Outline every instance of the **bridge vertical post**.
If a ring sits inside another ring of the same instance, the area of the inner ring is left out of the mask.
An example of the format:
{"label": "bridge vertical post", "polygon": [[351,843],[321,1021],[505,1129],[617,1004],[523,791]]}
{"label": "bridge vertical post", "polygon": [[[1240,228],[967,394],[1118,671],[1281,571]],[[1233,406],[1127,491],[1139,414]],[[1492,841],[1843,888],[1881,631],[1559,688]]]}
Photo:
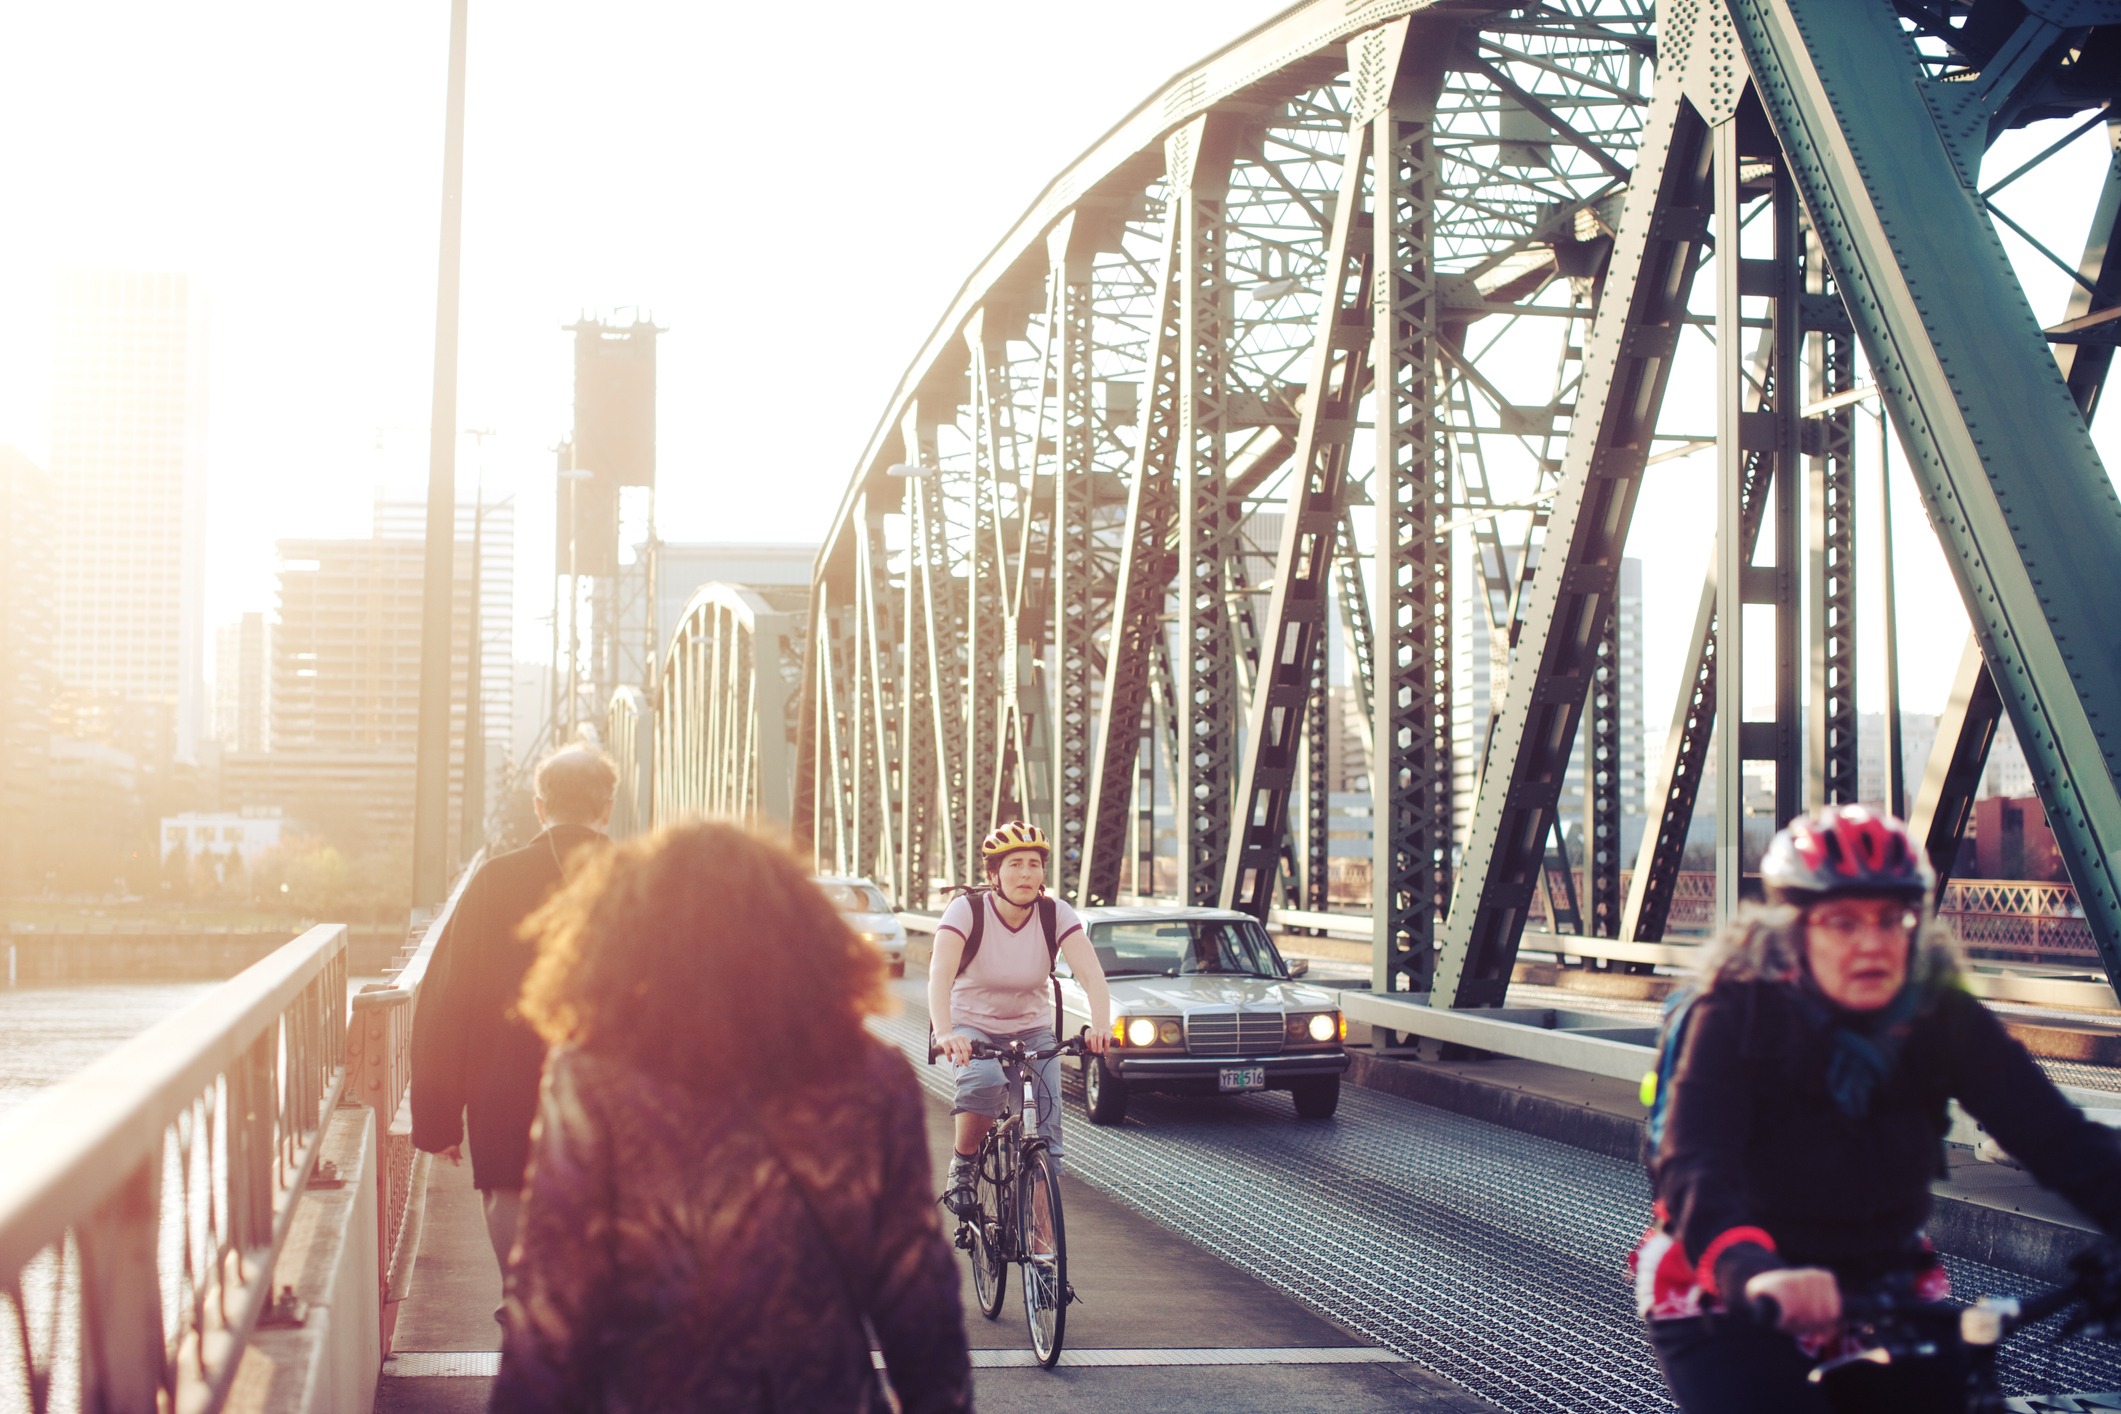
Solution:
{"label": "bridge vertical post", "polygon": [[[1807,465],[1808,595],[1811,606],[1806,804],[1853,804],[1859,799],[1856,604],[1857,545],[1855,407],[1845,403],[1801,418]],[[1816,236],[1806,225],[1803,261],[1804,294],[1794,301],[1807,354],[1806,406],[1822,403],[1854,389],[1854,334]]]}
{"label": "bridge vertical post", "polygon": [[[968,882],[965,847],[950,786],[961,745],[946,686],[960,641],[961,625],[947,598],[949,583],[947,525],[933,475],[910,477],[912,570],[918,580],[922,629],[921,657],[925,670],[920,719],[911,729],[925,739],[929,771],[907,787],[909,799],[917,793],[926,827],[908,824],[925,853],[936,836],[941,836],[943,873],[953,882]],[[909,461],[920,468],[936,466],[936,422],[918,403],[908,411],[903,431]],[[918,876],[924,893],[933,868]]]}
{"label": "bridge vertical post", "polygon": [[[859,669],[868,686],[860,704],[867,718],[860,769],[863,785],[859,871],[866,874],[874,867],[889,897],[899,898],[899,857],[895,839],[897,801],[893,788],[896,736],[903,728],[896,698],[897,677],[888,670],[893,655],[884,641],[883,627],[888,624],[889,605],[878,601],[887,588],[882,572],[882,513],[864,492],[857,507],[858,524],[856,593],[862,650]],[[756,631],[752,641],[754,670],[773,668],[758,651]]]}
{"label": "bridge vertical post", "polygon": [[1436,925],[1448,903],[1453,820],[1451,734],[1451,476],[1442,380],[1445,351],[1441,291],[1436,270],[1434,218],[1442,179],[1432,120],[1448,57],[1457,45],[1456,27],[1431,24],[1370,32],[1351,56],[1360,92],[1367,75],[1369,104],[1356,107],[1355,118],[1368,124],[1373,163],[1371,356],[1374,368],[1376,464],[1372,494],[1377,510],[1377,657],[1370,710],[1373,726],[1372,986],[1378,990],[1428,992],[1434,973]]}
{"label": "bridge vertical post", "polygon": [[1174,762],[1179,899],[1194,906],[1214,904],[1230,839],[1231,764],[1236,747],[1237,697],[1225,565],[1234,550],[1242,505],[1230,493],[1227,471],[1233,296],[1225,268],[1225,206],[1239,122],[1234,114],[1214,113],[1173,137],[1174,157],[1167,164],[1168,218],[1176,227],[1178,306],[1176,478],[1178,650],[1173,656],[1179,759]]}
{"label": "bridge vertical post", "polygon": [[[937,738],[934,729],[930,676],[933,669],[934,626],[927,569],[926,476],[904,477],[901,507],[906,520],[908,544],[901,619],[904,654],[901,660],[898,823],[900,906],[918,911],[929,906],[932,869],[929,853],[932,835]],[[903,429],[905,462],[920,466],[920,440],[917,414],[911,409]]]}

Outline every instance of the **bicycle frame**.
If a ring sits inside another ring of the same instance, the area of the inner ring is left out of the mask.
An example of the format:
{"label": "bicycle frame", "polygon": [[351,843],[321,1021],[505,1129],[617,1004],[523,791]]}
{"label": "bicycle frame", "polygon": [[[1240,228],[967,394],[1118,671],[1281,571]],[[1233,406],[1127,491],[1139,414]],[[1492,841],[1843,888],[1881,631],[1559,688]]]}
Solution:
{"label": "bicycle frame", "polygon": [[1026,1136],[1026,1114],[1035,1116],[1037,1075],[1029,1054],[1003,1054],[990,1057],[1000,1061],[1006,1082],[1003,1116],[994,1124],[983,1141],[978,1162],[983,1176],[994,1186],[998,1208],[993,1231],[986,1236],[1003,1261],[1022,1262],[1030,1248],[1029,1219],[1019,1198],[1019,1182],[1027,1152],[1048,1147],[1045,1139],[1034,1132]]}

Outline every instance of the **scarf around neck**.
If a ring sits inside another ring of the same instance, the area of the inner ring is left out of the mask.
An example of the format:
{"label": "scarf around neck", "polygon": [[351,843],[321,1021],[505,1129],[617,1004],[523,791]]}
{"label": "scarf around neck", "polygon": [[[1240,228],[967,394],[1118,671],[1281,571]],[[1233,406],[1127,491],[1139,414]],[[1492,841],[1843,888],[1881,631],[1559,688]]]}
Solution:
{"label": "scarf around neck", "polygon": [[1807,973],[1795,989],[1807,1019],[1828,1035],[1830,1048],[1826,1069],[1828,1095],[1842,1113],[1853,1119],[1867,1118],[1878,1085],[1893,1072],[1920,1009],[1925,990],[1910,979],[1887,1006],[1874,1013],[1852,1013],[1825,998]]}

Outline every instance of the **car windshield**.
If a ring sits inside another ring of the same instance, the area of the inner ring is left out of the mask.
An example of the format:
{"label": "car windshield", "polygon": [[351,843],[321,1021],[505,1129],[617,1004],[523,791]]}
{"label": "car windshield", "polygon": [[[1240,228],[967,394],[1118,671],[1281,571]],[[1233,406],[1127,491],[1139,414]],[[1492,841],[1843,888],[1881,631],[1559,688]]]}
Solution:
{"label": "car windshield", "polygon": [[820,886],[827,899],[835,908],[844,913],[882,913],[891,911],[888,902],[877,888],[858,884],[831,883]]}
{"label": "car windshield", "polygon": [[1201,975],[1232,975],[1282,979],[1288,976],[1281,958],[1263,929],[1251,920],[1192,919],[1188,920],[1144,920],[1093,924],[1088,932],[1107,977]]}

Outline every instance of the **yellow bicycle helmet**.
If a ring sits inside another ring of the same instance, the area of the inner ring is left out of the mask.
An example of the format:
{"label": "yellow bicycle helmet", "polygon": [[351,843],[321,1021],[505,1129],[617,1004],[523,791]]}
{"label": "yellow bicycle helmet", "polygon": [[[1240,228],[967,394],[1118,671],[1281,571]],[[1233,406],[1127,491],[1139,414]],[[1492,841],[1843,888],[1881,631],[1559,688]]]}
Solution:
{"label": "yellow bicycle helmet", "polygon": [[983,839],[980,850],[983,859],[988,865],[998,867],[999,861],[1008,854],[1028,850],[1037,850],[1050,860],[1051,851],[1049,842],[1041,827],[1021,821],[1009,821],[998,826]]}

